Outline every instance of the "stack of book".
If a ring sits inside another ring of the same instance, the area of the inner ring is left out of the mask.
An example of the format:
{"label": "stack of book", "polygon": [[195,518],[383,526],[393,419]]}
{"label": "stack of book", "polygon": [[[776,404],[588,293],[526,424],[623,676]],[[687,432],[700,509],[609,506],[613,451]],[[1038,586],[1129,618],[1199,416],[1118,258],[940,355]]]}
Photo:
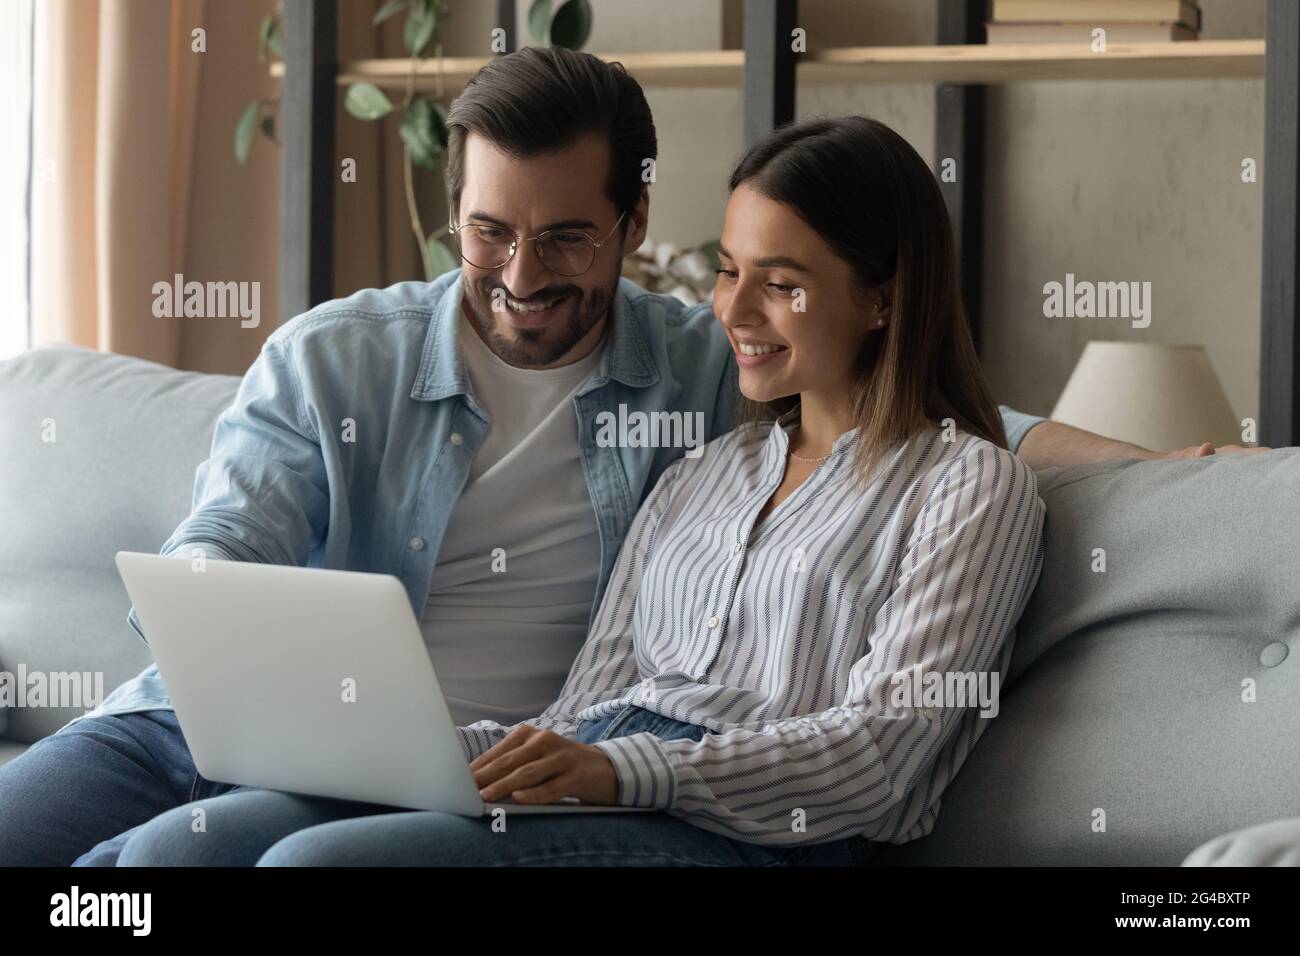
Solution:
{"label": "stack of book", "polygon": [[1008,43],[1093,43],[1095,29],[1104,28],[1106,43],[1130,43],[1196,40],[1200,29],[1201,15],[1196,0],[992,0],[992,18],[987,24],[987,42],[991,44]]}

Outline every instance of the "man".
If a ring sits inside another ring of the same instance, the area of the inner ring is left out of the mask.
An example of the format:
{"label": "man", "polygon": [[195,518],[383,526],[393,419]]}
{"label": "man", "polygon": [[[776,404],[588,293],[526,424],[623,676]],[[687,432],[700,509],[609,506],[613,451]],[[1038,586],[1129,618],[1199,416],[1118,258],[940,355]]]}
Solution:
{"label": "man", "polygon": [[[621,257],[643,244],[649,213],[642,164],[658,154],[652,116],[637,82],[592,56],[557,49],[526,49],[485,66],[453,106],[448,119],[452,226],[464,267],[431,283],[408,282],[320,305],[271,334],[214,433],[211,456],[197,471],[193,512],[161,547],[167,555],[389,572],[403,581],[457,724],[490,718],[507,725],[539,713],[553,700],[582,644],[638,504],[688,442],[643,432],[643,440],[601,441],[601,423],[666,412],[704,426],[689,444],[699,444],[730,429],[736,368],[729,344],[706,307],[692,309],[619,280]],[[0,769],[0,864],[114,864],[134,833],[166,813],[187,837],[195,802],[205,810],[205,831],[191,840],[187,863],[249,865],[278,838],[371,807],[209,782],[197,774],[156,667],[151,667],[104,702]],[[1153,453],[1002,408],[1009,442],[1033,466]]]}

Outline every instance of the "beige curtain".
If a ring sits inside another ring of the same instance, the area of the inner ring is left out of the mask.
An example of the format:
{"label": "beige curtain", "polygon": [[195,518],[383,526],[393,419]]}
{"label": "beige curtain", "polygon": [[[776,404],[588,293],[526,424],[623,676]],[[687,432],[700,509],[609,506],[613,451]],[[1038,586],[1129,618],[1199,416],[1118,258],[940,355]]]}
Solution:
{"label": "beige curtain", "polygon": [[205,0],[49,0],[41,4],[33,150],[33,336],[35,344],[63,341],[175,363],[179,357],[179,320],[152,317],[152,284],[183,269],[196,99],[204,55],[190,52],[189,30],[201,23]]}
{"label": "beige curtain", "polygon": [[[257,26],[276,0],[42,0],[38,43],[33,159],[33,337],[36,345],[61,341],[137,356],[182,368],[242,375],[278,321],[279,207],[282,151],[259,136],[247,166],[237,164],[232,147],[234,125],[245,104],[254,98],[279,96],[280,84],[257,59]],[[423,276],[419,249],[411,231],[404,198],[398,117],[376,123],[356,120],[343,112],[339,93],[336,157],[357,159],[357,183],[336,182],[335,295]],[[233,318],[155,318],[153,285],[180,273],[189,281],[257,282],[260,289],[260,324],[249,329]],[[371,23],[377,0],[343,0],[339,6],[339,60],[403,55],[400,16],[376,30]],[[415,182],[427,232],[446,216],[440,176],[418,170]],[[191,30],[206,30],[206,53],[192,51]]]}

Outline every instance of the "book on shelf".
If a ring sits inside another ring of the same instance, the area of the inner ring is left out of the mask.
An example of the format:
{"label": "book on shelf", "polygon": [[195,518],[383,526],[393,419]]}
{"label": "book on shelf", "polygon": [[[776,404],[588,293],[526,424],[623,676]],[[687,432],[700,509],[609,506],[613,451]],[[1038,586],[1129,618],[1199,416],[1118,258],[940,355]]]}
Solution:
{"label": "book on shelf", "polygon": [[1201,12],[1195,0],[993,0],[990,20],[994,22],[1021,23],[1144,23],[1181,23],[1195,32],[1201,29]]}
{"label": "book on shelf", "polygon": [[1107,43],[1142,43],[1198,40],[1198,33],[1181,23],[1016,23],[991,22],[986,24],[987,44],[1013,44],[1092,43],[1094,29],[1105,28]]}

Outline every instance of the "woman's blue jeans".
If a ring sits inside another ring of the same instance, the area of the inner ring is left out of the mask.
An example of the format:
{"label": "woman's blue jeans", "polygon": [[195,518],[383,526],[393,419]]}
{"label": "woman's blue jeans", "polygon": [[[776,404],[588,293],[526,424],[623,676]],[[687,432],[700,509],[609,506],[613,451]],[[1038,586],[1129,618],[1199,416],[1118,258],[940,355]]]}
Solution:
{"label": "woman's blue jeans", "polygon": [[[505,831],[492,827],[492,820],[315,797],[208,781],[197,773],[172,711],[84,719],[41,741],[0,769],[0,865],[31,864],[118,865],[191,865],[692,866],[858,866],[867,862],[872,844],[859,838],[787,848],[745,843],[707,831],[664,813],[507,815]],[[630,705],[603,720],[582,722],[576,735],[583,743],[647,731],[663,739],[699,739],[707,730]]]}

